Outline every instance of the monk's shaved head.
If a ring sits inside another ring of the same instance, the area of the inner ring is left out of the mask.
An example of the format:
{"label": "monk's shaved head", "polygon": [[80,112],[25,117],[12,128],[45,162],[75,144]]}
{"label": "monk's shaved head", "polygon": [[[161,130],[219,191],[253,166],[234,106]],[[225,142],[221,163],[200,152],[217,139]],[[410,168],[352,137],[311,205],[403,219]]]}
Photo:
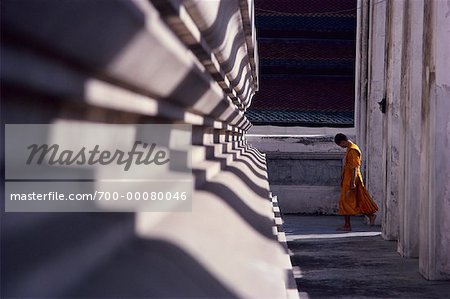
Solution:
{"label": "monk's shaved head", "polygon": [[341,133],[340,133],[336,134],[336,135],[334,139],[336,144],[339,145],[343,141],[348,141],[348,137],[345,135]]}

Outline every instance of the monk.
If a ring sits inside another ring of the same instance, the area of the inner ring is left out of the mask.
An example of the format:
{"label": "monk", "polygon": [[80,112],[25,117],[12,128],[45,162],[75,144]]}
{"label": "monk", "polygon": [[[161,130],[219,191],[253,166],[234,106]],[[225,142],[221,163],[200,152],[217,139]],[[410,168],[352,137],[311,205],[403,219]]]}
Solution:
{"label": "monk", "polygon": [[338,214],[344,216],[344,225],[338,228],[339,231],[351,231],[350,215],[364,215],[368,217],[369,221],[369,225],[373,225],[376,218],[376,212],[378,211],[378,207],[369,194],[364,185],[360,171],[361,159],[361,152],[358,146],[350,140],[348,139],[346,135],[340,133],[335,136],[335,143],[339,146],[347,149],[346,152],[344,166],[342,170],[341,185],[341,190],[339,204]]}

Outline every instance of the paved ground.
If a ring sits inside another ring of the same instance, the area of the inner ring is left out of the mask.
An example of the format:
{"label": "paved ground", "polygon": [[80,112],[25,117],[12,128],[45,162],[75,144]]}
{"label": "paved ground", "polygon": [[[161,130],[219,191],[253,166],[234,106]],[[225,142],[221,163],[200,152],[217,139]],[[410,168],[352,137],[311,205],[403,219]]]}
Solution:
{"label": "paved ground", "polygon": [[450,298],[450,281],[427,281],[418,272],[418,259],[403,259],[396,251],[396,242],[385,241],[381,237],[379,226],[370,227],[363,224],[363,218],[357,217],[352,219],[353,232],[349,233],[342,233],[336,232],[335,228],[342,225],[343,217],[333,216],[305,216],[283,215],[284,226],[294,268],[294,273],[301,298]]}

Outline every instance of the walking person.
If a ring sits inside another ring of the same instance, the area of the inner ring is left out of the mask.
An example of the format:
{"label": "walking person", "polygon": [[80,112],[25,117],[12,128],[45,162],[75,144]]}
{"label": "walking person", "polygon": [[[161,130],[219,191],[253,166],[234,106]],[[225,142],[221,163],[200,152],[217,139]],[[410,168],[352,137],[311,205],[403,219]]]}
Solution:
{"label": "walking person", "polygon": [[378,211],[378,207],[369,194],[364,185],[360,171],[361,159],[361,152],[358,146],[350,140],[346,135],[340,133],[335,136],[335,143],[339,146],[347,149],[344,164],[342,171],[341,184],[341,192],[340,194],[338,214],[344,216],[344,225],[338,228],[339,231],[351,231],[350,215],[366,215],[369,220],[369,225],[373,225],[376,218],[376,212]]}

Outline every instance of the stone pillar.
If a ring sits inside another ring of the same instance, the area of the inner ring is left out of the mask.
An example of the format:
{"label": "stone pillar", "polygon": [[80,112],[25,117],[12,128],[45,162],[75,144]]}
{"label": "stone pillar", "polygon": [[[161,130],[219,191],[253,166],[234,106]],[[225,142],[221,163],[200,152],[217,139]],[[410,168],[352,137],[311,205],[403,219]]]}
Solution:
{"label": "stone pillar", "polygon": [[[369,2],[366,0],[358,0],[357,5],[358,9],[357,14],[356,55],[355,60],[355,118],[356,142],[360,147],[363,153],[363,159],[365,158],[366,146],[367,110],[367,88],[368,46],[369,10]],[[360,170],[364,173],[365,165],[364,162]]]}
{"label": "stone pillar", "polygon": [[450,37],[450,1],[425,1],[424,24],[424,55],[422,107],[422,125],[421,182],[420,239],[420,251],[419,262],[420,272],[428,279],[450,279],[450,181],[450,119],[449,115],[450,107],[450,51],[448,41]]}
{"label": "stone pillar", "polygon": [[398,251],[402,256],[409,257],[418,257],[419,253],[419,217],[420,195],[420,163],[416,163],[420,160],[421,130],[421,110],[423,51],[423,15],[424,1],[408,1],[405,7],[405,21],[404,40],[405,50],[403,55],[405,59],[402,70],[402,92],[400,110],[401,108],[401,127],[400,132],[401,136],[400,157],[399,204],[399,228]]}
{"label": "stone pillar", "polygon": [[388,24],[387,71],[386,98],[387,105],[386,110],[386,114],[383,120],[383,160],[386,161],[383,179],[384,183],[383,212],[383,216],[382,237],[388,240],[396,240],[398,236],[398,228],[399,224],[398,217],[399,179],[400,175],[399,151],[400,143],[400,104],[402,80],[401,75],[401,69],[403,54],[403,47],[402,43],[403,33],[404,7],[405,1],[391,1],[388,5]]}
{"label": "stone pillar", "polygon": [[[382,123],[383,115],[379,108],[378,102],[382,100],[385,96],[385,66],[386,52],[385,48],[386,42],[386,27],[387,7],[386,2],[382,2],[376,5],[371,1],[370,8],[369,23],[368,66],[368,87],[367,114],[366,119],[367,123],[365,132],[362,133],[366,135],[365,175],[366,183],[369,192],[377,203],[380,209],[378,214],[383,216],[383,206],[382,202],[384,194],[383,191],[383,165],[385,165],[385,160],[383,160],[381,147],[382,143]],[[382,217],[377,217],[377,224],[381,223]]]}

